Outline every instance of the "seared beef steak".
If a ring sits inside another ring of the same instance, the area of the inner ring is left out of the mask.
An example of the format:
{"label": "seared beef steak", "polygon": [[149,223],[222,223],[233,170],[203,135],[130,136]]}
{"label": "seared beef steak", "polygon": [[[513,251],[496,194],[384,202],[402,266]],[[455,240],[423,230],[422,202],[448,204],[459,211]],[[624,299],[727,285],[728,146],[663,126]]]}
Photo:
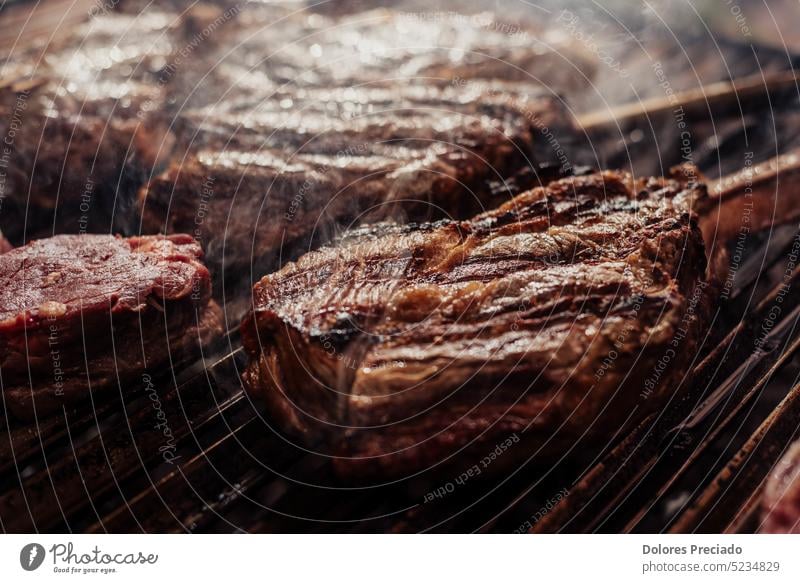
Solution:
{"label": "seared beef steak", "polygon": [[[5,190],[9,196],[0,219],[14,242],[51,232],[134,232],[138,226],[131,196],[171,161],[171,167],[142,194],[153,202],[145,207],[144,232],[196,232],[216,262],[224,224],[232,225],[239,240],[224,243],[240,262],[248,262],[250,252],[239,258],[239,248],[252,248],[253,210],[270,198],[262,223],[275,232],[288,210],[316,209],[341,195],[323,219],[350,220],[338,206],[361,212],[365,197],[353,196],[355,179],[373,181],[367,189],[386,191],[394,184],[419,179],[450,182],[445,198],[429,197],[448,212],[465,206],[454,202],[453,184],[467,190],[481,174],[501,172],[531,155],[530,144],[544,146],[546,139],[532,140],[532,124],[541,123],[555,134],[569,124],[555,92],[586,83],[587,63],[547,31],[500,28],[488,14],[440,17],[383,10],[336,18],[298,9],[294,3],[195,5],[168,2],[156,9],[147,3],[125,2],[122,10],[98,14],[65,39],[46,49],[14,54],[4,66],[0,83],[0,131],[13,134],[13,148],[5,164],[14,170]],[[197,182],[238,183],[237,205],[228,204],[233,193],[216,191],[218,198],[207,210]],[[305,236],[314,229],[314,215],[301,213],[290,230]],[[302,181],[315,184],[307,201],[299,200],[295,180],[302,172]],[[255,253],[274,250],[274,232],[255,242]],[[264,184],[264,170],[277,178],[274,190]],[[256,164],[243,163],[240,154],[259,157]],[[230,161],[213,158],[221,150],[232,153]],[[391,172],[401,177],[373,184]],[[319,172],[331,172],[318,187]],[[304,160],[302,156],[319,154],[321,159]],[[549,122],[539,114],[552,112]]]}
{"label": "seared beef steak", "polygon": [[[569,113],[551,87],[566,88],[553,77],[540,77],[540,66],[562,58],[526,34],[505,34],[492,27],[486,13],[478,17],[429,18],[382,10],[341,18],[287,14],[276,20],[275,10],[248,7],[225,32],[195,72],[181,77],[185,99],[173,125],[179,143],[169,168],[143,188],[139,196],[143,233],[191,232],[202,242],[210,264],[238,268],[250,262],[273,266],[288,254],[330,239],[333,231],[342,225],[389,216],[400,219],[424,220],[434,216],[466,217],[508,199],[489,200],[484,195],[483,180],[500,180],[521,167],[558,159],[554,149],[565,148],[576,137]],[[542,135],[553,136],[556,146]]]}
{"label": "seared beef steak", "polygon": [[88,398],[91,391],[104,390],[131,379],[148,369],[161,367],[182,358],[221,331],[221,310],[210,298],[210,274],[200,260],[202,254],[199,245],[189,236],[117,238],[105,235],[64,235],[35,241],[0,256],[0,344],[3,402],[15,415],[26,418],[51,412],[62,405]]}
{"label": "seared beef steak", "polygon": [[[389,215],[415,218],[470,215],[501,203],[486,196],[482,183],[488,179],[501,180],[533,158],[534,121],[552,128],[562,127],[558,102],[533,87],[528,94],[510,92],[521,88],[497,85],[494,91],[476,87],[461,89],[418,86],[391,89],[365,88],[283,91],[263,104],[232,100],[224,105],[186,112],[178,126],[190,152],[142,189],[140,199],[143,232],[190,232],[203,242],[210,262],[217,266],[225,254],[225,265],[248,263],[277,253],[282,245],[293,242],[307,249],[313,239],[330,239],[330,226]],[[280,104],[291,102],[294,108],[287,110]]]}
{"label": "seared beef steak", "polygon": [[[524,453],[562,454],[583,434],[603,439],[668,399],[694,350],[708,300],[704,244],[692,210],[708,201],[705,187],[676,174],[675,178],[635,180],[625,173],[604,172],[557,181],[520,195],[496,209],[466,221],[400,226],[382,224],[352,232],[336,245],[313,252],[260,281],[253,290],[254,309],[242,324],[243,343],[251,359],[243,378],[250,393],[266,401],[275,421],[310,444],[319,439],[338,445],[340,472],[361,474],[379,471],[382,476],[405,474],[439,464],[470,444],[494,445],[516,433],[531,445]],[[666,354],[670,366],[658,366]]]}
{"label": "seared beef steak", "polygon": [[772,533],[791,533],[800,534],[800,441],[793,444],[774,469],[768,480],[764,493],[763,505],[764,515],[761,527],[761,532]]}
{"label": "seared beef steak", "polygon": [[168,131],[169,116],[164,112],[166,83],[161,82],[161,69],[169,61],[178,43],[170,28],[174,16],[153,11],[139,18],[116,14],[99,16],[79,27],[71,37],[39,56],[37,51],[18,56],[5,64],[0,92],[0,134],[8,147],[3,166],[8,169],[8,179],[3,187],[7,198],[0,221],[13,240],[20,242],[26,225],[28,238],[37,233],[111,231],[114,212],[121,221],[133,211],[132,196],[172,147],[172,139]]}

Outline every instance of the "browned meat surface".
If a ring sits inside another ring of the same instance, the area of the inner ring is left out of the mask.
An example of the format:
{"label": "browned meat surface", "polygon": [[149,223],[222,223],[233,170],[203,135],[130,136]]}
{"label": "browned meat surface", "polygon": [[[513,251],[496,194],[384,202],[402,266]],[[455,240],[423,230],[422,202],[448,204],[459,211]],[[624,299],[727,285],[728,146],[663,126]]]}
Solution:
{"label": "browned meat surface", "polygon": [[529,95],[508,93],[521,88],[497,86],[493,92],[477,86],[463,89],[417,85],[404,88],[355,88],[283,90],[270,100],[255,104],[236,100],[186,113],[178,127],[190,143],[189,153],[148,184],[140,194],[144,232],[190,232],[202,241],[212,263],[218,266],[225,248],[225,265],[244,263],[277,253],[282,245],[299,242],[306,249],[313,239],[330,239],[330,226],[383,217],[469,216],[507,199],[489,197],[482,183],[488,179],[500,180],[531,160],[535,138],[532,120],[538,120],[554,128],[564,125],[555,115],[558,103],[532,88]]}
{"label": "browned meat surface", "polygon": [[767,482],[764,494],[762,507],[764,512],[761,528],[761,532],[770,533],[787,533],[800,534],[800,441],[793,444],[774,469]]}
{"label": "browned meat surface", "polygon": [[110,389],[118,383],[128,381],[148,369],[158,369],[208,341],[221,330],[221,310],[210,298],[210,274],[202,263],[200,246],[189,236],[116,238],[108,235],[63,235],[35,241],[0,256],[0,366],[3,376],[3,400],[7,408],[20,417],[47,414],[66,404],[88,398],[91,392]]}
{"label": "browned meat surface", "polygon": [[29,233],[111,231],[111,214],[131,213],[131,199],[137,188],[153,171],[159,160],[168,154],[173,144],[168,129],[169,116],[164,114],[166,84],[161,81],[161,71],[178,45],[175,31],[171,29],[176,16],[156,11],[138,17],[114,14],[99,16],[81,26],[67,39],[40,55],[38,51],[16,56],[2,68],[0,88],[0,132],[8,148],[4,154],[2,164],[8,175],[3,187],[6,198],[1,219],[4,227],[15,240],[20,240],[27,222]]}
{"label": "browned meat surface", "polygon": [[[555,133],[573,128],[555,92],[585,85],[589,65],[561,39],[541,30],[502,27],[491,14],[466,15],[376,10],[354,15],[324,15],[293,2],[196,4],[164,3],[158,7],[136,1],[123,3],[119,11],[102,12],[42,54],[39,49],[13,55],[0,74],[0,131],[14,134],[13,147],[4,165],[12,169],[0,222],[15,243],[39,234],[81,232],[193,232],[201,239],[211,261],[218,262],[223,244],[241,264],[256,255],[273,251],[283,215],[297,215],[287,236],[318,237],[335,221],[350,221],[374,200],[374,194],[396,190],[405,195],[410,181],[421,180],[418,192],[432,182],[448,183],[439,199],[435,191],[426,197],[443,212],[474,211],[469,190],[482,175],[504,173],[507,168],[552,155],[553,146],[537,135],[539,122]],[[206,204],[196,186],[208,182],[242,185],[240,189],[215,188],[213,203]],[[140,225],[131,199],[140,186],[153,179],[140,196],[145,218]],[[253,244],[254,214],[271,230]],[[413,205],[402,212],[426,217],[432,207]],[[301,178],[311,195],[298,194],[297,179]],[[365,180],[367,195],[355,194]],[[228,226],[234,240],[223,241]]]}
{"label": "browned meat surface", "polygon": [[182,73],[175,83],[182,84],[174,127],[179,143],[169,168],[143,188],[139,197],[143,232],[191,232],[203,243],[210,264],[238,267],[251,261],[274,265],[288,243],[301,250],[329,238],[340,226],[383,217],[417,220],[438,216],[466,217],[503,201],[483,197],[485,179],[501,180],[520,167],[557,159],[553,144],[541,136],[550,131],[564,148],[574,133],[570,115],[552,88],[567,89],[570,65],[562,62],[560,83],[554,75],[557,39],[548,47],[529,30],[510,35],[487,14],[448,17],[379,10],[338,18],[305,12],[301,15],[248,7],[215,38],[216,45],[193,71]]}
{"label": "browned meat surface", "polygon": [[547,29],[529,21],[504,22],[492,12],[445,12],[432,9],[411,11],[386,9],[369,10],[349,15],[330,13],[324,15],[283,7],[247,8],[240,13],[235,26],[226,28],[228,37],[219,48],[225,60],[214,64],[235,74],[243,88],[254,87],[259,75],[270,83],[322,87],[336,87],[378,84],[397,87],[410,82],[447,85],[498,79],[532,83],[560,92],[588,88],[596,63],[560,31]]}
{"label": "browned meat surface", "polygon": [[[619,429],[669,400],[695,346],[708,299],[704,245],[692,209],[708,203],[705,187],[684,178],[635,180],[625,173],[605,172],[560,180],[520,195],[496,209],[469,220],[402,226],[383,224],[354,231],[336,244],[308,254],[263,279],[253,289],[253,310],[242,324],[243,341],[251,360],[243,378],[250,393],[266,401],[275,422],[307,443],[333,443],[340,472],[350,475],[405,475],[443,463],[461,449],[481,445],[488,450],[516,433],[528,447],[515,446],[518,455],[561,455],[586,434],[601,443]],[[671,361],[666,370],[657,363],[666,355]]]}

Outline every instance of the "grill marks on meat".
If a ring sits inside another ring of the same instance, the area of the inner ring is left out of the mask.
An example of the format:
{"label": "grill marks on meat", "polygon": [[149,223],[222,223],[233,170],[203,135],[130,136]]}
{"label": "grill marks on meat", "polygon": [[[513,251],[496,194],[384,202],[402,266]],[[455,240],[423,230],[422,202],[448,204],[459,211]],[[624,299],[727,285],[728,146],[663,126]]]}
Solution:
{"label": "grill marks on meat", "polygon": [[[496,204],[478,182],[501,178],[529,160],[533,141],[530,115],[544,120],[553,113],[552,100],[540,97],[521,97],[510,103],[507,94],[418,86],[401,89],[359,88],[286,91],[261,104],[230,104],[189,112],[183,119],[182,133],[190,142],[190,154],[151,182],[140,194],[144,231],[191,232],[198,228],[211,260],[217,263],[222,257],[221,245],[226,247],[226,264],[256,260],[278,250],[283,243],[301,241],[306,248],[314,239],[331,239],[331,225],[388,216],[417,218],[433,215],[465,215]],[[287,100],[294,105],[290,110],[283,107]]]}
{"label": "grill marks on meat", "polygon": [[[175,123],[179,144],[171,166],[142,189],[139,198],[143,232],[193,232],[202,240],[210,264],[238,268],[250,262],[275,266],[288,243],[288,255],[332,238],[341,225],[387,218],[422,220],[435,216],[470,216],[498,202],[486,195],[485,180],[500,180],[521,166],[553,157],[549,144],[534,138],[536,123],[558,135],[574,130],[558,97],[543,90],[537,67],[555,53],[539,42],[503,34],[479,20],[420,19],[419,24],[399,13],[381,10],[335,19],[312,13],[276,15],[275,10],[246,9],[234,27],[227,27],[206,60],[208,67],[184,78],[187,99]],[[488,80],[497,77],[512,80],[502,83]],[[563,87],[554,78],[550,86]],[[507,70],[496,76],[498,66]]]}
{"label": "grill marks on meat", "polygon": [[[243,324],[243,342],[252,359],[244,377],[248,390],[266,400],[275,417],[288,430],[311,442],[327,435],[340,435],[339,466],[343,473],[395,475],[417,471],[442,462],[464,446],[491,445],[515,432],[525,435],[535,447],[555,456],[585,433],[607,438],[629,418],[660,404],[682,372],[682,360],[691,353],[705,305],[705,254],[691,208],[706,200],[705,188],[680,178],[635,180],[623,173],[605,172],[562,180],[522,194],[496,209],[467,220],[400,226],[382,224],[353,231],[336,245],[313,252],[260,281],[254,288],[254,309]],[[675,353],[668,371],[656,377],[656,362],[671,348]],[[640,399],[643,384],[654,377],[652,394]]]}
{"label": "grill marks on meat", "polygon": [[[423,219],[432,214],[470,216],[494,201],[480,194],[484,179],[496,181],[531,160],[552,156],[548,145],[534,139],[535,123],[557,134],[573,130],[557,97],[542,90],[542,84],[563,89],[584,78],[553,49],[558,39],[507,33],[486,16],[440,19],[383,10],[336,18],[297,9],[290,3],[190,8],[168,4],[157,10],[133,2],[121,12],[98,16],[38,61],[33,54],[22,55],[4,70],[3,78],[20,79],[0,90],[0,107],[10,114],[26,86],[23,130],[15,141],[13,197],[19,216],[32,216],[33,229],[73,232],[121,230],[153,233],[192,232],[203,242],[209,261],[218,266],[225,246],[228,264],[263,258],[289,240],[307,245],[330,238],[338,223],[386,217]],[[130,193],[148,180],[137,201],[143,222],[136,224]],[[387,198],[394,204],[373,209]]]}
{"label": "grill marks on meat", "polygon": [[0,348],[4,405],[19,417],[48,414],[61,406],[88,398],[90,391],[105,390],[119,382],[129,382],[149,368],[155,369],[189,354],[221,332],[221,310],[210,298],[210,274],[200,260],[202,254],[199,245],[189,236],[119,238],[103,235],[63,235],[32,242],[0,256]]}
{"label": "grill marks on meat", "polygon": [[154,11],[138,17],[115,14],[98,16],[78,28],[70,38],[40,56],[34,51],[20,56],[5,65],[2,72],[4,83],[0,89],[0,131],[4,137],[10,136],[11,147],[8,192],[20,215],[20,221],[6,220],[3,225],[19,232],[8,233],[18,240],[22,235],[22,227],[28,222],[32,228],[73,232],[111,229],[110,216],[114,204],[125,211],[125,201],[115,195],[130,196],[171,148],[171,137],[167,129],[169,116],[161,117],[165,104],[164,83],[160,82],[161,70],[171,59],[177,44],[172,15]]}

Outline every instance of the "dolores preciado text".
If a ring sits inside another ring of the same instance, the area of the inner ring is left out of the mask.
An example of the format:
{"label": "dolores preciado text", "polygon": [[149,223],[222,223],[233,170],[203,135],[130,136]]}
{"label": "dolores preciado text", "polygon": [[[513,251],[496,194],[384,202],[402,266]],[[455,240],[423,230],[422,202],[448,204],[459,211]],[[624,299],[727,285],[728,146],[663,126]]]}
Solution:
{"label": "dolores preciado text", "polygon": [[724,545],[699,545],[695,544],[689,545],[650,545],[644,544],[642,552],[646,555],[742,555],[742,547],[734,544]]}

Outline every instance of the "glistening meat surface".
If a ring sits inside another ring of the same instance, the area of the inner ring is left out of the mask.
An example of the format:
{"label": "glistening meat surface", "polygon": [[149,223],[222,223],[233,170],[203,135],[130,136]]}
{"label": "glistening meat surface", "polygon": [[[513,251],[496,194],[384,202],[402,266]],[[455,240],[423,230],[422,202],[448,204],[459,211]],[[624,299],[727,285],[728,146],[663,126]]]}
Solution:
{"label": "glistening meat surface", "polygon": [[42,54],[41,46],[16,54],[4,64],[0,98],[0,133],[7,142],[6,165],[10,168],[5,186],[7,200],[0,215],[0,222],[15,243],[34,232],[111,232],[113,211],[119,223],[133,224],[132,218],[124,215],[132,208],[131,199],[138,187],[169,152],[173,141],[168,129],[167,83],[162,82],[162,67],[173,58],[173,51],[181,45],[177,15],[155,10],[139,17],[113,13],[100,15],[77,27],[68,38],[55,42]]}
{"label": "glistening meat surface", "polygon": [[342,226],[388,218],[418,220],[444,216],[467,217],[509,199],[482,197],[484,180],[502,181],[520,168],[557,160],[577,134],[570,114],[557,92],[585,84],[586,80],[572,65],[583,59],[549,31],[517,28],[519,34],[502,33],[493,15],[447,15],[376,10],[356,15],[282,12],[272,2],[268,7],[248,6],[214,36],[214,42],[192,70],[181,70],[173,87],[179,106],[173,129],[178,141],[170,165],[141,189],[138,199],[144,233],[191,232],[201,241],[217,278],[222,264],[236,278],[248,263],[273,268],[302,251],[331,240]]}
{"label": "glistening meat surface", "polygon": [[[192,232],[202,241],[211,263],[242,264],[276,256],[288,242],[307,248],[316,240],[329,240],[336,226],[383,217],[468,216],[508,199],[487,197],[481,181],[502,179],[533,158],[535,122],[553,128],[560,126],[558,101],[533,88],[528,95],[509,93],[521,89],[497,86],[493,91],[477,87],[461,89],[418,86],[391,89],[362,87],[318,90],[284,90],[263,103],[231,100],[215,107],[189,111],[181,120],[178,133],[189,140],[189,154],[143,188],[139,197],[144,232]],[[289,110],[280,105],[287,101],[294,105]]]}

